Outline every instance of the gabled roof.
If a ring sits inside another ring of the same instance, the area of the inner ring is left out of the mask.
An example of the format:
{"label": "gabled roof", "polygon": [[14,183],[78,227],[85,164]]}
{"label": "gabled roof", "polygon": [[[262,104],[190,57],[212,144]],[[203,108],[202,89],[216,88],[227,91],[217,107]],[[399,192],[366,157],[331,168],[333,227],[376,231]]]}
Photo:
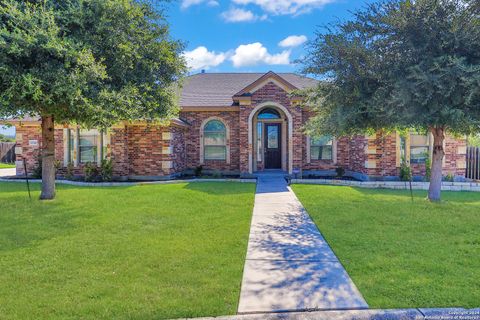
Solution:
{"label": "gabled roof", "polygon": [[282,77],[275,73],[271,71],[269,71],[253,82],[235,94],[234,96],[241,96],[246,94],[253,93],[257,87],[262,85],[267,81],[274,81],[276,82],[282,87],[289,91],[298,90],[299,88],[295,86]]}
{"label": "gabled roof", "polygon": [[296,89],[302,89],[314,87],[318,84],[317,80],[292,73],[277,73],[270,72],[266,73],[200,73],[187,77],[184,82],[180,98],[180,107],[225,107],[232,106],[234,96],[243,94],[265,80],[271,77],[282,83],[293,90]]}

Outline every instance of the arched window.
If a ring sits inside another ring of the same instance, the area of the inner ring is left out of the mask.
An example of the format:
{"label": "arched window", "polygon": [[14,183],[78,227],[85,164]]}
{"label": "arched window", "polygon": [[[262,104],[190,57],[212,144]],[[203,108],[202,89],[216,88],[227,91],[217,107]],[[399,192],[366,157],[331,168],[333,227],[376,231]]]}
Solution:
{"label": "arched window", "polygon": [[272,108],[265,108],[259,113],[258,118],[259,119],[280,119],[280,113],[276,110]]}
{"label": "arched window", "polygon": [[204,125],[203,133],[204,155],[204,160],[226,160],[227,154],[227,139],[226,128],[224,124],[219,120],[211,120]]}

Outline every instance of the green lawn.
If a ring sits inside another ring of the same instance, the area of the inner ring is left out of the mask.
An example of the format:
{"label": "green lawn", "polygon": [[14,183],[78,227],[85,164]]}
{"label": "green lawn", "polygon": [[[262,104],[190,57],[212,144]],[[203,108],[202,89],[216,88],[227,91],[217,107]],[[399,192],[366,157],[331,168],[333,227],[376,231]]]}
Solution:
{"label": "green lawn", "polygon": [[[254,197],[254,184],[202,182],[165,185],[142,185],[131,187],[95,188],[67,186],[58,186],[57,200],[46,202],[28,201],[24,183],[0,183],[0,319],[50,319],[54,318],[115,319],[142,319],[209,316],[236,313]],[[39,184],[34,184],[35,191],[33,197],[37,200]]]}
{"label": "green lawn", "polygon": [[408,191],[359,189],[346,187],[301,185],[294,185],[293,189],[351,276],[371,308],[451,307],[480,307],[480,193],[454,192],[443,192],[443,203],[433,204],[425,201],[426,191],[416,191],[413,204]]}
{"label": "green lawn", "polygon": [[13,168],[15,168],[15,164],[0,163],[0,169]]}

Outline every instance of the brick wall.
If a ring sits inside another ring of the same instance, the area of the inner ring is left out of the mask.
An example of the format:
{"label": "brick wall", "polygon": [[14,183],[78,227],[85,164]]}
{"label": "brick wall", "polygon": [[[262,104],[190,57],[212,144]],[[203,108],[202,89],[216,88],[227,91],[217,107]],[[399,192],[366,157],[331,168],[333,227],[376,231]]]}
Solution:
{"label": "brick wall", "polygon": [[[249,170],[249,151],[254,152],[253,145],[248,145],[248,121],[250,113],[259,105],[266,102],[274,102],[279,104],[286,108],[292,117],[293,121],[293,138],[292,142],[293,150],[292,158],[293,162],[293,168],[302,170],[303,162],[303,153],[304,147],[302,129],[303,117],[301,108],[297,106],[293,106],[287,92],[272,82],[270,82],[252,94],[251,99],[251,105],[240,107],[240,144],[242,147],[240,151],[240,169],[242,173],[247,173]],[[286,150],[289,150],[288,134],[287,136],[287,141]],[[289,160],[289,155],[287,151],[287,156],[286,161],[288,166]]]}
{"label": "brick wall", "polygon": [[187,169],[187,162],[186,145],[187,139],[186,141],[187,131],[185,128],[171,127],[172,136],[172,140],[170,142],[170,147],[172,148],[172,152],[168,158],[173,162],[173,166],[169,173],[172,174],[176,173],[181,172]]}
{"label": "brick wall", "polygon": [[[230,162],[228,165],[227,161],[211,160],[205,160],[203,166],[204,170],[214,170],[234,172],[239,172],[240,150],[239,117],[239,113],[234,111],[222,112],[200,111],[196,112],[180,112],[180,118],[191,125],[185,133],[186,163],[186,168],[193,169],[200,165],[200,146],[202,142],[200,140],[200,132],[202,123],[208,119],[213,117],[220,118],[227,126],[230,131],[229,134],[230,138],[227,142],[230,148]],[[244,147],[242,144],[242,150]]]}
{"label": "brick wall", "polygon": [[162,126],[141,124],[143,125],[129,125],[124,128],[116,128],[111,131],[110,146],[115,176],[126,177],[151,177],[153,178],[172,175],[184,171],[186,166],[185,141],[185,129],[174,126],[166,127]]}
{"label": "brick wall", "polygon": [[447,135],[445,143],[445,152],[446,152],[444,164],[444,174],[448,173],[464,177],[466,173],[466,151],[467,143],[466,139],[462,138],[457,138]]}
{"label": "brick wall", "polygon": [[365,173],[370,176],[375,177],[394,176],[398,176],[399,174],[397,166],[397,156],[396,135],[395,133],[389,134],[383,134],[379,132],[375,135],[367,138],[368,144],[366,151],[367,155],[367,161]]}
{"label": "brick wall", "polygon": [[[166,141],[162,139],[162,133],[169,133],[169,128],[156,126],[138,125],[126,127],[129,168],[128,175],[135,176],[161,176],[165,174],[162,168],[162,161],[170,160],[167,155],[163,155],[163,147],[170,147],[170,140]],[[169,174],[170,170],[166,170]]]}
{"label": "brick wall", "polygon": [[[185,170],[186,166],[185,141],[185,129],[174,126],[167,127],[140,125],[122,127],[114,127],[109,131],[110,141],[103,141],[107,144],[107,156],[113,161],[113,176],[119,178],[133,176],[167,176]],[[38,161],[42,143],[40,126],[17,126],[16,131],[18,147],[17,162],[17,174],[24,174],[23,165],[23,159],[26,159],[28,172],[32,173],[38,165]],[[67,172],[64,164],[64,128],[55,128],[55,159],[61,164],[57,174],[63,175]],[[80,164],[74,168],[73,175],[84,175],[84,164]],[[30,140],[36,140],[39,145],[29,144]]]}
{"label": "brick wall", "polygon": [[110,145],[107,147],[110,151],[110,159],[112,160],[113,168],[113,176],[116,177],[128,176],[129,172],[129,166],[128,139],[127,130],[124,126],[120,128],[112,128],[110,131]]}
{"label": "brick wall", "polygon": [[[30,174],[38,165],[38,161],[40,156],[41,144],[42,139],[41,136],[41,128],[38,126],[16,126],[16,144],[17,142],[16,150],[16,166],[17,174],[25,175],[23,164],[23,159],[25,159],[27,166],[27,170]],[[28,140],[35,140],[39,143],[36,145],[30,145]]]}

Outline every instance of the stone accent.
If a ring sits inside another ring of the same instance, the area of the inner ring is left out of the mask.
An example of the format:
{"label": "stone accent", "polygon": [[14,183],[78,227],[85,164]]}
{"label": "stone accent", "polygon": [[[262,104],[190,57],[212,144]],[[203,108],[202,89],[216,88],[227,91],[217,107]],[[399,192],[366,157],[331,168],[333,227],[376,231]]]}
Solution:
{"label": "stone accent", "polygon": [[173,169],[173,161],[162,161],[162,169],[167,170]]}
{"label": "stone accent", "polygon": [[169,155],[173,153],[173,147],[171,146],[167,147],[163,147],[162,150],[162,154],[167,155]]}
{"label": "stone accent", "polygon": [[172,139],[172,135],[171,132],[163,132],[161,137],[163,141],[164,140],[170,140]]}
{"label": "stone accent", "polygon": [[365,168],[368,169],[376,169],[376,160],[367,160],[365,163]]}
{"label": "stone accent", "polygon": [[[343,180],[321,179],[292,179],[290,183],[297,184],[331,185],[341,186],[345,186],[380,189],[388,189],[409,190],[410,187],[408,182],[396,181],[357,181]],[[480,192],[480,182],[442,182],[442,191],[465,191]],[[428,190],[429,186],[429,182],[412,182],[412,189],[419,190]]]}

